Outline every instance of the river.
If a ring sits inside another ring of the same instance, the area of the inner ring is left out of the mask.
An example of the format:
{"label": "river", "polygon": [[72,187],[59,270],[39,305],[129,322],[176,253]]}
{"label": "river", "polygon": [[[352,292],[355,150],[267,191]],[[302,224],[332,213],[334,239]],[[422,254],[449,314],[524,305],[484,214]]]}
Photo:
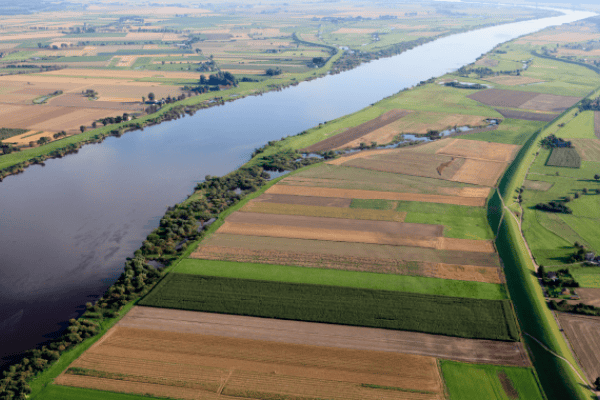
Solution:
{"label": "river", "polygon": [[7,177],[0,186],[0,357],[21,352],[61,333],[67,320],[82,314],[85,302],[96,300],[122,272],[124,260],[140,247],[143,240],[158,224],[167,207],[183,200],[206,175],[222,175],[234,170],[248,160],[253,150],[269,141],[297,133],[323,122],[354,112],[421,81],[456,69],[471,62],[498,44],[544,28],[589,17],[592,13],[565,11],[563,16],[492,27],[440,39],[391,58],[381,59],[337,75],[332,75],[280,91],[242,99],[198,112],[194,115],[127,134],[120,138],[109,137],[104,143],[84,146],[77,154],[46,161],[46,166],[30,166],[24,174]]}

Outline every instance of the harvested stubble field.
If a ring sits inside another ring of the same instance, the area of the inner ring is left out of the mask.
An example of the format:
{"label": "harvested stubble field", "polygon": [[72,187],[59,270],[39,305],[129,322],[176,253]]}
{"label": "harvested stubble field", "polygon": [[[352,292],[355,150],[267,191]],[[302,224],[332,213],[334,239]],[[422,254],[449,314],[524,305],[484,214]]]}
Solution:
{"label": "harvested stubble field", "polygon": [[312,152],[325,151],[339,148],[370,133],[371,132],[400,119],[410,113],[410,111],[402,110],[391,110],[372,120],[355,127],[350,128],[343,132],[300,150],[306,152]]}
{"label": "harvested stubble field", "polygon": [[203,245],[254,250],[270,250],[288,252],[298,252],[317,255],[323,254],[336,256],[353,257],[361,257],[423,262],[494,267],[500,267],[497,255],[490,252],[484,252],[445,250],[416,247],[362,243],[326,241],[303,239],[251,236],[226,234],[214,234],[209,238],[203,241]]}
{"label": "harvested stubble field", "polygon": [[567,313],[558,313],[560,324],[566,335],[575,354],[589,381],[592,382],[600,375],[600,317],[595,317],[571,314]]}
{"label": "harvested stubble field", "polygon": [[406,213],[397,212],[392,210],[370,210],[335,207],[314,206],[291,204],[268,203],[251,201],[239,211],[246,212],[272,214],[295,215],[330,218],[388,221],[403,222],[406,215]]}
{"label": "harvested stubble field", "polygon": [[528,112],[501,108],[494,109],[506,118],[526,120],[533,121],[550,122],[557,118],[560,114],[554,113]]}
{"label": "harvested stubble field", "polygon": [[544,111],[557,113],[561,113],[578,102],[580,98],[576,97],[552,95],[548,94],[542,94],[531,92],[517,91],[498,89],[487,89],[468,96],[467,97],[493,107],[518,108],[529,110]]}
{"label": "harvested stubble field", "polygon": [[446,146],[436,152],[438,154],[442,154],[466,158],[486,160],[504,162],[508,162],[512,160],[520,148],[520,146],[515,145],[460,139],[452,139]]}
{"label": "harvested stubble field", "polygon": [[[414,201],[438,203],[452,204],[470,206],[485,206],[486,198],[480,195],[489,192],[489,188],[464,188],[458,189],[456,195],[440,195],[409,193],[399,193],[388,191],[383,191],[352,189],[342,189],[323,187],[316,187],[300,185],[299,186],[285,185],[285,183],[297,183],[297,180],[293,180],[289,178],[273,186],[265,192],[269,194],[278,194],[299,196],[326,197],[335,197],[353,199],[376,199],[402,201]],[[462,197],[458,193],[464,194]]]}
{"label": "harvested stubble field", "polygon": [[348,198],[325,197],[307,196],[284,195],[264,193],[263,195],[253,200],[253,202],[261,202],[273,204],[301,205],[306,206],[330,207],[349,208],[352,202],[352,200]]}
{"label": "harvested stubble field", "polygon": [[496,183],[503,173],[508,165],[508,163],[471,159],[467,159],[462,166],[454,175],[451,180],[455,181],[492,187],[496,185]]}
{"label": "harvested stubble field", "polygon": [[[430,400],[443,398],[441,381],[435,358],[390,352],[370,351],[293,344],[269,341],[213,336],[196,333],[133,328],[117,326],[107,333],[104,340],[93,346],[56,380],[58,384],[102,388],[102,384],[113,384],[121,379],[123,390],[129,386],[136,391],[144,384],[154,396],[156,387],[164,393],[173,392],[171,396],[187,398],[290,398],[315,399],[325,397],[333,399],[385,399]],[[392,387],[396,390],[387,390],[376,386]],[[363,387],[370,384],[376,387]]]}
{"label": "harvested stubble field", "polygon": [[591,161],[596,162],[600,161],[600,140],[596,139],[590,139],[576,138],[574,139],[569,139],[580,154],[582,159],[586,161]]}
{"label": "harvested stubble field", "polygon": [[116,326],[142,329],[152,329],[180,333],[191,333],[296,344],[362,350],[390,352],[435,357],[460,361],[520,366],[528,366],[529,362],[522,343],[466,339],[412,332],[393,331],[370,328],[323,324],[298,321],[289,321],[240,316],[136,306]]}
{"label": "harvested stubble field", "polygon": [[116,102],[97,100],[92,101],[80,94],[69,93],[58,96],[48,101],[48,104],[52,106],[63,107],[78,107],[83,108],[110,109],[115,110],[115,116],[118,112],[137,111],[139,112],[144,110],[144,106],[141,102],[141,98],[137,102],[137,104],[133,104],[129,102]]}
{"label": "harvested stubble field", "polygon": [[345,287],[286,283],[170,273],[145,297],[140,301],[140,305],[157,307],[282,319],[412,331],[468,338],[510,341],[518,341],[519,333],[510,300],[488,300],[461,298]]}
{"label": "harvested stubble field", "polygon": [[200,75],[196,72],[184,72],[162,71],[150,71],[128,70],[113,70],[91,69],[78,69],[67,68],[59,70],[35,74],[39,76],[79,77],[95,79],[116,79],[129,79],[152,78],[156,77],[178,79],[191,79],[198,80]]}
{"label": "harvested stubble field", "polygon": [[467,265],[453,265],[441,263],[433,263],[380,258],[307,253],[272,250],[257,250],[242,248],[212,246],[206,245],[198,248],[190,257],[208,260],[214,260],[238,262],[244,262],[334,269],[363,272],[370,272],[430,277],[457,280],[503,284],[504,280],[502,274],[498,268]]}
{"label": "harvested stubble field", "polygon": [[350,167],[417,176],[450,180],[461,167],[465,161],[465,159],[441,155],[434,155],[403,151],[379,155],[374,155],[351,159],[343,163],[343,166]]}
{"label": "harvested stubble field", "polygon": [[547,160],[545,165],[548,166],[562,167],[575,168],[581,168],[581,158],[575,148],[553,148],[550,155]]}

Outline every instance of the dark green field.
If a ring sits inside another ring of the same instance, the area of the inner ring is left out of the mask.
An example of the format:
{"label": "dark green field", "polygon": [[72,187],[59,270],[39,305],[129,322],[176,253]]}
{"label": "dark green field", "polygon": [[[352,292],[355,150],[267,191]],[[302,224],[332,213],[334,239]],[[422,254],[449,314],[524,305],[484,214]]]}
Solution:
{"label": "dark green field", "polygon": [[0,140],[6,139],[16,135],[22,134],[28,131],[27,129],[6,128],[0,128]]}
{"label": "dark green field", "polygon": [[577,152],[575,148],[553,148],[551,154],[546,162],[546,166],[566,167],[573,168],[581,168],[581,158]]}
{"label": "dark green field", "polygon": [[37,396],[34,397],[35,400],[112,400],[133,400],[156,399],[167,399],[148,395],[137,395],[111,392],[89,389],[70,387],[53,385],[49,385],[46,389]]}
{"label": "dark green field", "polygon": [[483,300],[366,289],[306,284],[298,284],[171,273],[148,295],[140,301],[139,305],[263,317],[415,331],[461,337],[512,341],[520,338],[509,300]]}

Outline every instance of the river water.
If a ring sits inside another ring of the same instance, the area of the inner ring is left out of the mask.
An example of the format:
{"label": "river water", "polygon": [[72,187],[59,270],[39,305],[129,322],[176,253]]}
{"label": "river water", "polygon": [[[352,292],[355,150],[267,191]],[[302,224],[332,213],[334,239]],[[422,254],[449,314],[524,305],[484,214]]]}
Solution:
{"label": "river water", "polygon": [[591,13],[565,11],[564,16],[504,25],[446,37],[391,58],[375,61],[338,75],[332,75],[280,91],[242,99],[198,112],[194,115],[84,147],[76,154],[46,162],[45,166],[30,166],[24,174],[7,177],[0,185],[0,358],[20,352],[61,333],[68,319],[80,315],[86,302],[96,300],[122,272],[124,260],[140,247],[143,240],[158,224],[167,207],[183,200],[206,175],[222,175],[234,170],[248,160],[253,150],[271,140],[295,134],[318,124],[359,110],[420,81],[449,72],[469,63],[498,44],[544,28],[589,17]]}

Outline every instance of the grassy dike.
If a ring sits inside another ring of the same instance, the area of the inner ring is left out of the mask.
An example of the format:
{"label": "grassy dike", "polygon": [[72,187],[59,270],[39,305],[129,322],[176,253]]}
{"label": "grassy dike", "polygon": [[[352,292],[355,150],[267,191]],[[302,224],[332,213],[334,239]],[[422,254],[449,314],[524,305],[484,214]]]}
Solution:
{"label": "grassy dike", "polygon": [[544,391],[549,399],[591,400],[596,398],[587,387],[587,383],[580,379],[568,363],[552,354],[535,341],[532,337],[541,342],[555,353],[568,360],[577,370],[580,375],[584,376],[559,328],[552,312],[547,306],[540,286],[536,278],[534,265],[530,257],[516,220],[503,209],[502,198],[512,212],[519,211],[517,206],[512,204],[517,188],[521,187],[524,181],[529,167],[534,161],[538,142],[547,130],[560,122],[561,118],[572,110],[572,107],[557,120],[530,137],[504,175],[497,190],[488,202],[488,220],[493,230],[498,232],[496,246],[504,264],[504,270],[510,295],[513,301],[523,336]]}

